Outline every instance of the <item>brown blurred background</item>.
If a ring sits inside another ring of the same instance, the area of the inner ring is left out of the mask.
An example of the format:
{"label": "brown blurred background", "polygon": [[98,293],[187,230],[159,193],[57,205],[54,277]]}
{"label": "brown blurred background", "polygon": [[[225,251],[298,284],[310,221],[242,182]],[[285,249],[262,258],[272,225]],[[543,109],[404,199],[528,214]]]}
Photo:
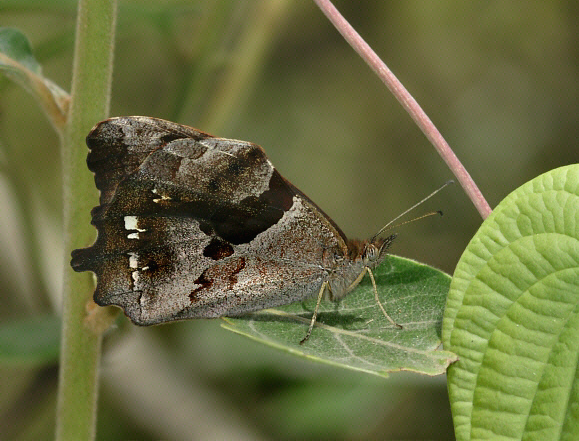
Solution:
{"label": "brown blurred background", "polygon": [[[350,237],[369,237],[388,221],[452,177],[446,166],[390,93],[310,1],[120,1],[111,115],[150,115],[191,125],[219,136],[247,140],[262,145],[280,172],[324,209]],[[396,373],[387,380],[304,361],[221,330],[218,320],[184,322],[152,328],[135,328],[122,317],[104,344],[98,440],[151,439],[330,439],[335,440],[452,439],[452,427],[444,377],[430,378]],[[579,160],[577,141],[577,2],[509,1],[338,1],[334,3],[401,80],[433,120],[479,186],[492,208],[517,187],[541,173]],[[61,226],[62,199],[58,138],[31,96],[0,76],[0,319],[4,323],[59,314],[62,263]],[[26,360],[0,360],[0,439],[53,439],[57,363],[55,353]],[[444,210],[444,218],[431,218],[402,228],[392,251],[451,272],[482,220],[458,185],[446,189],[422,208]],[[19,28],[29,37],[46,76],[69,91],[77,3],[69,0],[4,0],[0,6],[0,25]]]}

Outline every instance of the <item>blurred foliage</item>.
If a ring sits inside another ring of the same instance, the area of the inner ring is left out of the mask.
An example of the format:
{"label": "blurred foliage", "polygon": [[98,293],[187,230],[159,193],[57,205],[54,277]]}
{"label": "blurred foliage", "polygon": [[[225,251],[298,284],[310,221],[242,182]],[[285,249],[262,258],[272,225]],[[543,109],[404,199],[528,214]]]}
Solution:
{"label": "blurred foliage", "polygon": [[[380,82],[349,47],[312,2],[244,1],[120,0],[111,115],[148,115],[179,121],[222,136],[253,141],[263,146],[277,169],[327,211],[348,235],[366,237],[449,178],[448,170],[417,128]],[[221,329],[218,321],[191,321],[153,328],[135,328],[122,317],[104,345],[98,439],[291,439],[452,439],[452,426],[444,379],[405,374],[395,375],[386,380],[308,362],[257,344]],[[518,186],[545,171],[578,161],[576,3],[571,1],[518,3],[504,0],[488,2],[340,1],[336,6],[394,71],[434,121],[478,184],[492,207]],[[58,138],[30,95],[0,76],[0,279],[3,322],[59,312],[59,276],[70,255],[61,245],[61,183]],[[52,439],[57,371],[53,364],[0,365],[0,425],[3,439]],[[19,28],[29,37],[45,75],[66,90],[70,90],[76,1],[4,0],[0,5],[1,25]],[[430,201],[423,210],[442,209],[446,216],[403,227],[393,251],[451,272],[482,219],[456,185]],[[261,44],[262,58],[245,64],[239,41]],[[226,68],[234,62],[238,78]]]}

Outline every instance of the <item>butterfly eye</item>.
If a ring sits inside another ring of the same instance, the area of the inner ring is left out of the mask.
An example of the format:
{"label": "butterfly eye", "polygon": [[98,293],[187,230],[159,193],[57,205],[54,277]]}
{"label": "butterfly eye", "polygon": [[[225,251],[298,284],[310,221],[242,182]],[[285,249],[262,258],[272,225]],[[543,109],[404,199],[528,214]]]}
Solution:
{"label": "butterfly eye", "polygon": [[378,250],[375,245],[371,244],[369,244],[366,250],[366,259],[370,261],[377,259],[379,252],[378,254]]}

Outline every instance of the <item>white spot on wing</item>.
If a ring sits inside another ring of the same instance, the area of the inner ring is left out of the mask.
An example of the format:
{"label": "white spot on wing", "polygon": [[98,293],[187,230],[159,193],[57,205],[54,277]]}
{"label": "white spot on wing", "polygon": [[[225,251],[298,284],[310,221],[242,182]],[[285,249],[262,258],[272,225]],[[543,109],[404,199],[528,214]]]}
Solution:
{"label": "white spot on wing", "polygon": [[154,188],[150,191],[154,194],[162,196],[159,198],[152,198],[153,202],[158,203],[161,201],[165,201],[173,199],[169,196],[161,194],[157,188]]}
{"label": "white spot on wing", "polygon": [[132,271],[131,275],[133,282],[133,290],[136,290],[136,284],[138,281],[140,276],[140,272],[138,268],[139,264],[139,258],[138,253],[133,252],[129,252],[128,254],[129,260],[129,266],[131,269],[135,269],[135,271]]}
{"label": "white spot on wing", "polygon": [[158,203],[161,201],[167,201],[173,199],[170,197],[165,195],[161,195],[161,198],[153,198],[153,202]]}
{"label": "white spot on wing", "polygon": [[138,217],[136,216],[125,216],[124,219],[125,230],[133,230],[137,232],[129,233],[127,236],[128,239],[139,239],[139,232],[144,232],[148,230],[144,229],[139,229],[138,226]]}
{"label": "white spot on wing", "polygon": [[124,219],[125,229],[128,230],[137,230],[138,220],[136,216],[125,216]]}
{"label": "white spot on wing", "polygon": [[129,252],[128,254],[129,256],[129,267],[134,269],[138,268],[138,254],[133,252]]}

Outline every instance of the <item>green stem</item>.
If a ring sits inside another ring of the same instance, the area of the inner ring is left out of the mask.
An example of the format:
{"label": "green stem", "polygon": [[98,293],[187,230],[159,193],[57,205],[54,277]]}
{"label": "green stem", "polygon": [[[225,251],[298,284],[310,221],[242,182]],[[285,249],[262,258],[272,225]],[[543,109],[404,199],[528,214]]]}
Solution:
{"label": "green stem", "polygon": [[62,140],[62,147],[64,198],[64,246],[67,255],[64,276],[63,299],[63,325],[57,415],[56,440],[89,440],[95,438],[97,392],[98,388],[98,368],[101,349],[102,335],[109,322],[110,311],[106,308],[92,308],[91,294],[94,288],[91,274],[74,274],[68,264],[70,251],[75,248],[86,247],[94,241],[95,230],[90,227],[88,215],[96,200],[93,179],[86,169],[86,159],[85,137],[92,126],[107,116],[110,96],[117,0],[80,0],[78,10],[71,99],[68,117]]}

